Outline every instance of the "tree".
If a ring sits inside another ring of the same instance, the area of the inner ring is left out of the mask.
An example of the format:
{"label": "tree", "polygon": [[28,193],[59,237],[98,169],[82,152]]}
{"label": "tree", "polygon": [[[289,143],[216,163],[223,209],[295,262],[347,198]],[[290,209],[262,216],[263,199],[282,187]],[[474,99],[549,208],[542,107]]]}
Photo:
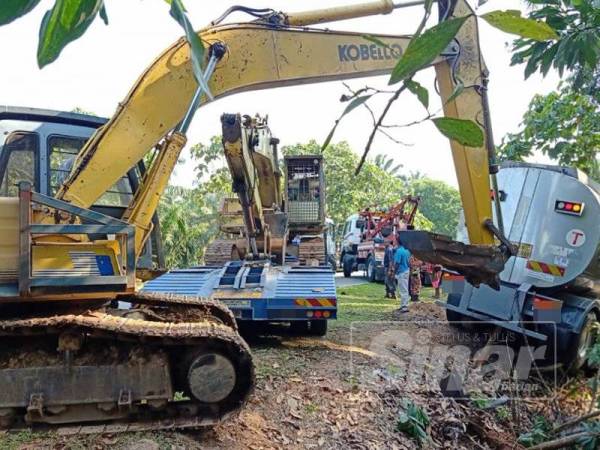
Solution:
{"label": "tree", "polygon": [[461,205],[461,201],[458,191],[444,182],[427,178],[420,178],[411,181],[409,187],[410,191],[421,198],[421,202],[419,208],[420,212],[432,223],[432,227],[431,231],[453,237],[456,233]]}
{"label": "tree", "polygon": [[196,186],[192,189],[169,185],[161,200],[159,214],[167,267],[187,267],[201,263],[206,247],[219,235],[219,208],[224,197],[233,195],[231,188],[231,177],[226,167],[220,142],[220,138],[213,137],[209,145],[197,144],[191,147],[191,158],[196,164]]}
{"label": "tree", "polygon": [[[332,218],[338,227],[342,227],[348,216],[354,214],[367,207],[388,207],[397,203],[409,192],[405,181],[380,167],[373,161],[367,161],[358,175],[354,173],[359,156],[349,146],[345,141],[335,144],[330,145],[323,151],[326,188],[326,199],[327,215]],[[314,139],[305,144],[298,144],[282,147],[282,155],[320,154],[320,147]],[[417,213],[415,220],[415,228],[428,231],[437,228],[431,218],[422,210]],[[443,186],[448,187],[442,182],[438,182]],[[437,207],[444,208],[444,204]]]}
{"label": "tree", "polygon": [[574,166],[582,170],[595,179],[600,179],[600,168],[598,158],[598,152],[600,148],[600,117],[598,113],[598,104],[591,95],[576,90],[569,82],[559,87],[559,90],[546,95],[536,95],[530,103],[527,111],[524,115],[522,123],[523,129],[516,133],[507,135],[500,146],[499,159],[520,160],[533,155],[533,150],[539,150],[544,154],[555,160],[560,164]]}
{"label": "tree", "polygon": [[545,76],[551,68],[557,69],[562,77],[565,70],[574,74],[573,84],[576,90],[584,86],[596,88],[598,79],[598,66],[600,55],[600,0],[529,0],[529,4],[533,7],[528,16],[532,20],[542,21],[554,29],[559,37],[556,41],[536,41],[532,39],[521,37],[513,42],[512,65],[525,63],[525,78],[538,71]]}
{"label": "tree", "polygon": [[388,156],[384,154],[377,154],[374,159],[373,162],[376,166],[385,171],[389,174],[396,177],[402,177],[399,173],[400,169],[404,166],[401,163],[395,164],[394,158]]}

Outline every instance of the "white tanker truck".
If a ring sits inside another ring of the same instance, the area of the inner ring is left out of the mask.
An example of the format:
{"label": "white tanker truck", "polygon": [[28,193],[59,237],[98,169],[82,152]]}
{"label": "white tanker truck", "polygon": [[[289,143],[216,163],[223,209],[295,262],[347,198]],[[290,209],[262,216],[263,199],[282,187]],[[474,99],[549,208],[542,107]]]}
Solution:
{"label": "white tanker truck", "polygon": [[526,335],[530,339],[547,342],[547,358],[554,354],[559,363],[576,370],[584,365],[587,353],[593,342],[594,325],[600,318],[600,185],[587,177],[584,173],[573,168],[510,162],[502,165],[498,174],[499,193],[505,236],[518,247],[518,254],[510,258],[500,276],[500,290],[495,290],[483,284],[477,288],[467,283],[448,283],[450,290],[446,305],[448,321],[483,321]]}

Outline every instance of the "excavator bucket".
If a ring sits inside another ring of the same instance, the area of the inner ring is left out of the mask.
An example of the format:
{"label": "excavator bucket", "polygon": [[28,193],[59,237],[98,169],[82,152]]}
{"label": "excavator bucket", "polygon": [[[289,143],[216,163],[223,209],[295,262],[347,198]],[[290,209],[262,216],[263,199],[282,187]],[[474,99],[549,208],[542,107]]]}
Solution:
{"label": "excavator bucket", "polygon": [[411,230],[400,232],[400,238],[404,246],[419,259],[423,261],[442,265],[446,268],[462,274],[471,285],[478,286],[483,283],[497,290],[499,289],[499,275],[503,270],[506,262],[511,254],[500,246],[470,245],[455,241],[446,236],[428,232]]}

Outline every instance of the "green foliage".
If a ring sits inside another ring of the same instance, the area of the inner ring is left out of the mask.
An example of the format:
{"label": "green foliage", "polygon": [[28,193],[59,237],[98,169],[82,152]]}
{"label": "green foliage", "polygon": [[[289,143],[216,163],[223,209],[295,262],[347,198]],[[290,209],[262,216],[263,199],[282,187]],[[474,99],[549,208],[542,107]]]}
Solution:
{"label": "green foliage", "polygon": [[589,434],[580,438],[577,443],[581,448],[583,450],[597,450],[600,446],[600,421],[594,421],[584,422],[582,425],[582,431],[583,431]]}
{"label": "green foliage", "polygon": [[418,71],[424,67],[432,63],[449,44],[456,35],[458,31],[468,17],[461,17],[448,20],[440,23],[424,32],[424,33],[412,39],[406,50],[394,68],[390,77],[389,84],[395,84],[410,78]]}
{"label": "green foliage", "polygon": [[546,23],[533,20],[521,17],[521,12],[517,10],[498,11],[500,10],[484,14],[480,17],[486,21],[491,25],[509,34],[515,34],[524,38],[542,42],[545,41],[559,39],[556,31]]}
{"label": "green foliage", "polygon": [[584,0],[530,0],[530,4],[534,7],[527,17],[544,22],[550,27],[554,29],[559,36],[559,40],[555,42],[550,40],[541,42],[525,37],[514,40],[512,65],[526,63],[525,72],[525,78],[538,71],[545,76],[552,67],[558,70],[561,76],[566,71],[571,71],[575,73],[575,87],[580,88],[584,82],[584,75],[586,71],[596,72],[600,55],[600,4],[594,1]]}
{"label": "green foliage", "polygon": [[40,0],[4,0],[2,3],[2,7],[0,7],[0,26],[7,24],[26,14],[39,4]]}
{"label": "green foliage", "polygon": [[426,110],[429,106],[429,94],[428,90],[419,83],[411,79],[404,82],[409,91],[413,93],[418,99]]}
{"label": "green foliage", "polygon": [[600,179],[600,170],[598,158],[598,150],[600,146],[600,118],[597,111],[598,105],[592,96],[577,91],[568,86],[562,86],[559,90],[546,95],[536,95],[531,101],[522,121],[522,130],[514,134],[507,134],[500,148],[499,158],[509,160],[520,160],[533,155],[533,150],[538,150],[563,165],[572,165],[582,170],[595,179]]}
{"label": "green foliage", "polygon": [[191,59],[194,76],[197,82],[210,99],[213,98],[203,74],[202,66],[204,59],[204,47],[200,39],[196,33],[192,25],[185,12],[185,8],[183,5],[182,0],[170,0],[168,1],[171,5],[170,14],[180,25],[184,30],[186,37],[191,49]]}
{"label": "green foliage", "polygon": [[403,400],[403,409],[399,414],[397,424],[397,429],[418,440],[420,444],[423,444],[429,440],[428,429],[430,422],[430,420],[425,410],[408,400]]}
{"label": "green foliage", "polygon": [[506,406],[499,406],[496,410],[496,416],[500,421],[504,421],[505,422],[511,419],[512,415],[510,409]]}
{"label": "green foliage", "polygon": [[165,256],[167,267],[187,267],[200,263],[207,245],[215,239],[219,233],[218,213],[221,202],[224,197],[233,195],[231,188],[231,178],[226,167],[219,138],[213,136],[210,145],[196,144],[191,149],[192,160],[196,163],[197,187],[190,189],[173,186],[169,186],[162,198],[159,209],[159,213],[161,224],[161,233],[165,250]]}
{"label": "green foliage", "polygon": [[537,416],[534,420],[532,428],[529,432],[520,435],[518,439],[519,443],[526,447],[531,447],[538,444],[542,443],[548,440],[551,432],[552,428],[548,421],[542,416]]}
{"label": "green foliage", "polygon": [[379,154],[374,157],[373,163],[378,167],[383,170],[390,175],[397,177],[401,177],[399,170],[404,166],[401,163],[395,164],[394,158],[388,156],[384,154]]}
{"label": "green foliage", "polygon": [[440,132],[445,136],[460,143],[461,144],[470,147],[479,147],[483,146],[484,140],[483,130],[474,122],[470,120],[466,120],[447,117],[441,117],[432,119],[433,122]]}
{"label": "green foliage", "polygon": [[67,44],[79,38],[84,33],[95,18],[98,13],[104,6],[103,0],[57,0],[52,9],[46,12],[41,24],[37,55],[39,68],[42,68],[56,59]]}
{"label": "green foliage", "polygon": [[[444,182],[425,178],[419,178],[409,182],[408,188],[413,195],[417,195],[421,198],[421,202],[419,206],[419,210],[432,224],[431,231],[453,237],[455,236],[461,207],[460,197],[458,191]],[[417,223],[417,228],[420,228]]]}

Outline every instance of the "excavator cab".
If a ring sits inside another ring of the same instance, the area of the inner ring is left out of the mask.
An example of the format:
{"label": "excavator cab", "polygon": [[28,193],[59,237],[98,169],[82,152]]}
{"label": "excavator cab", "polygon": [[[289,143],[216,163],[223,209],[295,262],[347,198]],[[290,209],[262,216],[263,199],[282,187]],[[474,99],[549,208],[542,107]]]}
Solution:
{"label": "excavator cab", "polygon": [[[2,279],[7,280],[15,280],[19,254],[19,185],[26,182],[32,192],[53,198],[64,181],[68,177],[78,153],[95,130],[106,123],[106,119],[89,115],[4,106],[0,108],[0,199],[2,214],[3,234],[15,236],[9,241],[5,241],[0,248]],[[138,186],[140,177],[145,168],[141,163],[131,170],[100,197],[91,210],[112,218],[120,219],[131,201]],[[160,236],[155,232],[152,240],[149,240],[137,263],[139,269],[148,269],[164,266],[161,248]],[[88,235],[91,240],[107,239],[106,235],[92,233]]]}

